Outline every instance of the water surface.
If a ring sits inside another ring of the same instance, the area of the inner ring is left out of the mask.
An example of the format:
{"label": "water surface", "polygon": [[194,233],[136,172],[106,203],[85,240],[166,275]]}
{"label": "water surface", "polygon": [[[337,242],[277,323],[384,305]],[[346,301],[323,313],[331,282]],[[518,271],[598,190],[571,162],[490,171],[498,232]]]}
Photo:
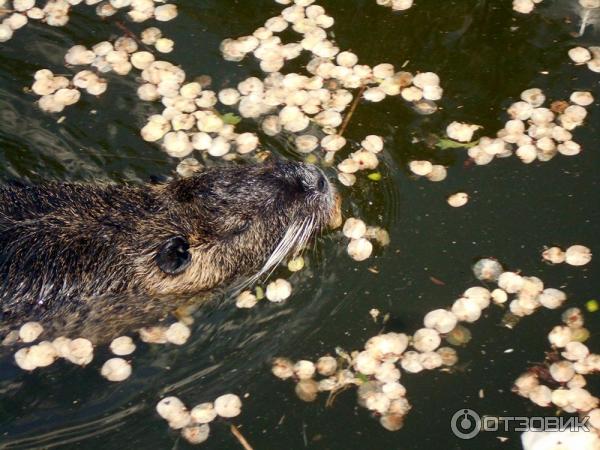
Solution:
{"label": "water surface", "polygon": [[[566,290],[570,306],[581,306],[600,292],[597,261],[583,268],[544,265],[539,258],[544,245],[581,243],[595,250],[600,248],[598,229],[600,194],[598,181],[600,114],[597,101],[590,108],[586,124],[573,133],[585,150],[577,157],[558,156],[549,162],[524,165],[516,158],[500,159],[483,168],[468,164],[465,150],[437,150],[424,142],[431,133],[441,133],[452,119],[481,124],[487,136],[501,128],[506,117],[503,112],[524,88],[541,87],[550,99],[565,99],[575,90],[592,90],[599,99],[598,75],[572,64],[565,53],[574,45],[599,45],[599,33],[589,28],[581,39],[572,35],[579,27],[572,0],[545,1],[529,17],[512,13],[509,0],[420,0],[407,13],[395,14],[369,0],[325,0],[320,2],[335,19],[334,34],[341,48],[356,52],[364,64],[389,62],[412,71],[434,71],[440,75],[445,92],[439,113],[420,117],[398,97],[358,106],[346,135],[358,143],[366,134],[381,134],[386,140],[380,183],[363,178],[351,189],[343,188],[344,212],[389,229],[392,244],[364,263],[354,263],[345,254],[345,241],[336,232],[324,236],[309,257],[309,269],[291,277],[295,294],[284,304],[262,304],[250,311],[236,310],[231,299],[219,298],[198,315],[191,340],[182,348],[140,345],[133,357],[134,375],[124,383],[110,384],[100,377],[99,368],[109,352],[100,349],[86,370],[61,362],[29,374],[18,369],[6,351],[0,360],[0,448],[188,448],[153,410],[162,395],[177,395],[189,405],[211,400],[228,391],[246,395],[242,415],[234,421],[255,449],[433,449],[520,448],[517,433],[486,433],[469,442],[453,437],[448,423],[455,410],[466,407],[491,415],[553,415],[510,392],[513,381],[532,363],[543,359],[548,331],[560,321],[560,311],[540,311],[511,330],[499,326],[504,311],[493,307],[471,328],[474,342],[459,351],[462,369],[454,373],[433,372],[402,376],[413,408],[401,432],[386,432],[366,410],[357,406],[353,390],[340,395],[332,408],[324,408],[325,398],[308,405],[295,398],[292,385],[271,376],[268,361],[276,355],[313,359],[340,346],[352,351],[382,329],[367,313],[373,307],[392,316],[385,330],[411,333],[419,327],[426,311],[449,306],[468,287],[476,283],[469,266],[480,256],[494,256],[512,269],[542,278],[548,285]],[[139,130],[156,106],[137,100],[134,76],[108,75],[109,91],[98,99],[87,97],[65,111],[63,123],[36,108],[34,96],[26,92],[35,70],[45,68],[64,74],[63,54],[73,44],[91,44],[121,35],[113,17],[102,22],[89,7],[76,7],[67,27],[56,29],[32,23],[0,47],[0,179],[104,180],[139,183],[154,175],[171,175],[178,162],[139,137]],[[271,0],[180,0],[180,17],[159,27],[176,42],[175,51],[166,58],[181,65],[190,77],[209,74],[217,90],[260,72],[256,61],[224,62],[217,48],[224,38],[248,34],[282,9]],[[449,166],[449,178],[440,184],[413,178],[405,167],[411,159],[428,159]],[[214,425],[206,449],[240,449],[223,421]],[[471,201],[462,209],[449,209],[444,198],[459,189],[471,193]],[[263,146],[292,158],[283,140],[264,137]],[[598,317],[588,314],[592,349],[598,350]],[[149,25],[127,25],[136,33]]]}

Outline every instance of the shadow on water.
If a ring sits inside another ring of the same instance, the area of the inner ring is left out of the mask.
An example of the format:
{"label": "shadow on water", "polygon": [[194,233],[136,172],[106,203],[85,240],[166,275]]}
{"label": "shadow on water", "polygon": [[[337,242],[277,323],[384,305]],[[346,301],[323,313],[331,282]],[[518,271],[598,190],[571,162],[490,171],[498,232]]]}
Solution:
{"label": "shadow on water", "polygon": [[[575,139],[586,150],[579,156],[526,166],[514,158],[498,160],[486,167],[472,167],[463,150],[439,150],[429,144],[431,134],[440,135],[452,119],[483,125],[486,136],[495,133],[506,119],[503,111],[527,87],[541,87],[551,100],[567,98],[573,90],[591,90],[600,98],[597,74],[569,63],[565,52],[574,45],[598,45],[598,31],[590,28],[581,39],[572,35],[579,27],[573,0],[542,3],[531,16],[515,15],[506,0],[420,0],[408,11],[397,15],[369,0],[328,0],[321,3],[335,19],[334,34],[341,47],[355,51],[366,65],[388,62],[411,71],[434,71],[440,75],[445,92],[438,113],[421,117],[397,98],[359,106],[346,135],[354,147],[368,134],[381,134],[386,140],[380,183],[363,178],[351,189],[341,187],[346,216],[357,215],[389,230],[393,244],[362,264],[348,259],[339,233],[328,234],[308,256],[309,269],[290,277],[295,289],[292,298],[283,304],[262,304],[251,310],[236,310],[230,297],[217,298],[196,314],[191,341],[181,347],[140,345],[132,357],[133,375],[126,383],[108,384],[99,374],[100,365],[110,356],[106,348],[97,349],[94,361],[85,370],[62,362],[30,374],[17,369],[7,351],[0,356],[0,448],[188,448],[153,411],[160,396],[174,393],[191,406],[229,391],[245,396],[243,414],[236,421],[255,449],[283,448],[356,449],[429,449],[436,445],[451,449],[520,448],[518,433],[484,433],[471,441],[460,441],[451,434],[448,421],[456,409],[467,407],[489,415],[551,414],[510,393],[511,382],[533,362],[541,360],[547,347],[546,333],[560,321],[560,311],[541,311],[512,330],[500,327],[503,310],[493,310],[471,327],[474,342],[458,351],[463,369],[454,373],[435,372],[401,378],[413,407],[401,432],[385,432],[364,408],[358,409],[353,391],[340,394],[333,408],[325,408],[323,398],[307,405],[295,398],[292,385],[270,376],[268,362],[275,355],[313,359],[340,346],[348,350],[360,348],[366,339],[380,331],[367,312],[373,307],[391,315],[390,330],[410,332],[420,327],[425,311],[447,306],[475,281],[469,266],[480,256],[495,256],[509,268],[540,277],[550,286],[565,289],[571,306],[581,306],[600,291],[596,260],[584,268],[542,265],[539,256],[544,245],[582,243],[594,249],[599,246],[598,137],[600,120],[598,101],[591,108],[585,126],[575,131]],[[12,178],[143,182],[152,175],[171,175],[177,162],[138,137],[144,118],[158,110],[157,105],[140,102],[135,95],[135,77],[108,75],[109,91],[98,99],[87,97],[64,112],[64,123],[40,111],[28,91],[34,70],[48,67],[57,73],[75,73],[78,68],[64,68],[62,57],[71,44],[91,44],[122,34],[112,19],[100,21],[89,7],[74,8],[69,25],[59,29],[30,24],[0,48],[0,179]],[[179,18],[159,26],[177,45],[167,59],[182,65],[188,75],[210,74],[215,90],[261,73],[254,59],[235,63],[223,61],[217,47],[225,37],[246,35],[282,9],[272,1],[181,0]],[[438,184],[412,177],[406,168],[408,160],[427,159],[450,166],[448,180]],[[215,423],[205,449],[236,449],[240,447],[224,422]],[[460,189],[471,193],[471,202],[461,210],[449,210],[444,198]],[[290,157],[289,141],[260,136],[265,148]],[[591,348],[598,347],[598,315],[588,315],[588,328],[592,331]],[[128,24],[136,34],[149,25]]]}

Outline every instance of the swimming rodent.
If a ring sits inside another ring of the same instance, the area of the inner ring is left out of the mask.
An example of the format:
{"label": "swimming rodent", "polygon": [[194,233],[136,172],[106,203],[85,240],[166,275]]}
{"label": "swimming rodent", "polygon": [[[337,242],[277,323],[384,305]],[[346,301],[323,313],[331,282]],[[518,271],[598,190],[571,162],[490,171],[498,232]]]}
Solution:
{"label": "swimming rodent", "polygon": [[281,160],[263,164],[205,169],[192,177],[174,180],[163,184],[131,185],[68,183],[53,182],[35,185],[16,182],[0,187],[0,321],[3,325],[30,320],[47,320],[70,317],[81,322],[96,303],[118,315],[125,311],[138,316],[151,307],[142,303],[151,298],[182,296],[208,291],[222,285],[249,282],[270,271],[286,257],[302,248],[311,237],[325,227],[336,214],[336,194],[323,172],[313,165]]}

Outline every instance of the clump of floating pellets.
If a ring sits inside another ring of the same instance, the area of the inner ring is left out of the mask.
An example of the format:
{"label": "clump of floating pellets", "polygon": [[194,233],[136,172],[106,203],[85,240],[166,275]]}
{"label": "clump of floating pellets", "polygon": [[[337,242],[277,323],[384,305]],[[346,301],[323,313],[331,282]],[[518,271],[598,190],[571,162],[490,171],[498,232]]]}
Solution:
{"label": "clump of floating pellets", "polygon": [[[50,341],[45,341],[20,349],[15,353],[14,358],[17,365],[24,370],[31,371],[37,368],[49,366],[59,358],[63,358],[74,364],[85,366],[93,360],[93,344],[85,338],[72,339],[62,336]],[[128,379],[132,373],[131,362],[120,357],[130,355],[136,350],[136,346],[132,338],[128,336],[121,336],[114,339],[109,346],[112,353],[117,356],[108,360],[102,365],[100,372],[103,377],[110,381],[119,382]],[[192,334],[190,328],[182,322],[176,322],[167,327],[160,326],[143,328],[139,330],[140,338],[143,342],[154,344],[164,344],[169,343],[177,345],[184,345]],[[27,322],[21,326],[19,330],[11,333],[4,339],[3,344],[7,345],[19,342],[30,343],[35,342],[44,331],[42,325],[36,322]]]}
{"label": "clump of floating pellets", "polygon": [[[508,157],[514,154],[523,162],[527,164],[537,161],[545,162],[551,160],[558,154],[573,156],[581,153],[581,146],[573,140],[572,131],[583,124],[587,114],[585,107],[591,105],[595,99],[589,91],[574,91],[568,101],[560,100],[550,103],[549,108],[543,106],[547,98],[539,88],[532,88],[521,92],[521,100],[512,104],[507,111],[510,118],[502,129],[497,132],[496,137],[482,137],[468,146],[468,155],[478,165],[487,165],[496,158]],[[453,121],[446,129],[446,136],[458,142],[469,142],[479,126]]]}
{"label": "clump of floating pellets", "polygon": [[[174,19],[177,15],[177,6],[172,4],[165,4],[159,0],[111,0],[110,2],[98,0],[49,0],[42,9],[37,7],[35,0],[12,0],[12,9],[6,9],[12,13],[0,23],[0,42],[5,42],[11,39],[15,31],[27,25],[29,20],[36,20],[45,23],[50,26],[59,27],[66,25],[69,20],[69,14],[72,7],[83,4],[91,6],[96,5],[96,14],[100,17],[108,17],[114,15],[121,9],[130,8],[127,14],[128,19],[134,22],[143,22],[153,18],[162,22]],[[2,17],[1,11],[7,7],[9,2],[5,0],[0,0],[0,17]]]}
{"label": "clump of floating pellets", "polygon": [[545,249],[542,255],[544,260],[552,264],[558,264],[565,263],[574,266],[583,266],[588,264],[592,258],[591,250],[587,247],[582,245],[572,245],[565,251],[559,247],[552,247]]}
{"label": "clump of floating pellets", "polygon": [[[23,370],[32,371],[38,368],[50,366],[59,358],[63,358],[68,361],[74,364],[84,366],[90,363],[93,358],[93,344],[88,340],[83,338],[71,339],[64,337],[59,337],[51,341],[42,341],[33,345],[19,349],[14,355],[14,359],[17,365]],[[36,341],[43,332],[43,327],[38,322],[27,322],[21,326],[18,332],[19,339],[25,343],[30,343]]]}
{"label": "clump of floating pellets", "polygon": [[212,402],[201,403],[188,410],[182,401],[174,396],[166,397],[159,401],[156,406],[156,410],[159,415],[168,422],[170,428],[177,430],[181,430],[182,437],[192,444],[200,444],[208,439],[210,432],[210,428],[209,424],[218,417],[227,419],[237,417],[241,412],[242,403],[240,398],[234,394],[224,394]]}
{"label": "clump of floating pellets", "polygon": [[167,327],[165,326],[161,326],[145,327],[139,330],[140,339],[144,342],[152,344],[165,344],[169,343],[177,345],[181,345],[185,344],[191,335],[191,331],[189,327],[182,322],[176,322]]}
{"label": "clump of floating pellets", "polygon": [[[473,323],[481,318],[485,309],[492,304],[503,305],[508,303],[510,316],[517,318],[529,315],[541,307],[556,309],[566,301],[567,295],[559,289],[545,287],[541,279],[505,270],[499,262],[491,258],[485,258],[476,262],[473,267],[474,275],[483,282],[496,283],[498,287],[492,290],[481,286],[470,287],[447,309],[435,309],[424,316],[423,327],[415,331],[412,336],[402,333],[385,333],[370,338],[361,351],[347,352],[338,348],[335,356],[327,355],[320,357],[315,363],[309,360],[294,361],[281,357],[274,359],[271,372],[280,379],[293,379],[296,383],[295,393],[302,401],[316,401],[319,392],[329,392],[330,402],[338,392],[353,386],[358,388],[357,392],[359,405],[371,410],[379,419],[382,426],[389,430],[401,429],[404,418],[411,408],[405,387],[400,382],[403,373],[413,374],[428,370],[433,370],[454,365],[458,359],[456,349],[443,345],[444,340],[451,346],[466,344],[470,339],[470,332],[463,324]],[[350,231],[361,230],[363,225],[350,218],[347,227]],[[554,345],[557,340],[567,345],[567,337],[555,332]],[[571,344],[573,354],[583,355],[585,349]],[[373,310],[369,312],[376,321],[380,311]]]}
{"label": "clump of floating pellets", "polygon": [[594,46],[588,48],[579,46],[572,48],[567,52],[571,60],[577,65],[587,65],[588,69],[594,72],[600,73],[600,47]]}
{"label": "clump of floating pellets", "polygon": [[584,326],[584,317],[582,311],[577,308],[569,308],[562,313],[563,324],[555,326],[547,336],[552,349],[546,353],[545,361],[530,368],[515,381],[513,391],[519,395],[528,399],[537,405],[543,407],[551,407],[567,413],[572,413],[589,418],[587,424],[592,429],[593,433],[576,433],[581,434],[598,435],[600,431],[600,416],[599,399],[587,389],[587,377],[600,373],[600,355],[591,352],[584,342],[588,339],[590,333]]}
{"label": "clump of floating pellets", "polygon": [[347,247],[347,252],[350,257],[356,261],[363,261],[370,257],[373,249],[371,241],[375,241],[382,246],[387,246],[390,241],[389,235],[386,230],[379,227],[371,226],[367,226],[361,219],[355,218],[348,218],[344,224],[342,232],[350,241]]}

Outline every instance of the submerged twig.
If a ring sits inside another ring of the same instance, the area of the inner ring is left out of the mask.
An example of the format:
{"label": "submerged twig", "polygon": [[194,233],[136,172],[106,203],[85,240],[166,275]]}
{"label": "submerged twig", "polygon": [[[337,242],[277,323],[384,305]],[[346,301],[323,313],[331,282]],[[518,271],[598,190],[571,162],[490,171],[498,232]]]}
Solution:
{"label": "submerged twig", "polygon": [[344,385],[344,386],[338,389],[332,390],[329,395],[325,404],[326,408],[332,407],[335,400],[339,394],[346,390],[351,386],[349,385]]}
{"label": "submerged twig", "polygon": [[583,35],[588,24],[588,20],[590,16],[591,10],[586,8],[582,17],[581,25],[579,31],[579,37],[583,36]]}
{"label": "submerged twig", "polygon": [[253,450],[253,448],[252,447],[234,424],[230,424],[230,430],[232,434],[236,437],[245,450]]}
{"label": "submerged twig", "polygon": [[361,97],[367,87],[364,83],[360,88],[354,100],[348,113],[345,117],[340,128],[339,135],[342,137],[357,107]]}
{"label": "submerged twig", "polygon": [[132,39],[137,43],[139,47],[141,47],[150,52],[152,52],[152,48],[144,43],[141,39],[122,22],[120,21],[116,21],[115,24],[118,28],[124,32],[124,35]]}

